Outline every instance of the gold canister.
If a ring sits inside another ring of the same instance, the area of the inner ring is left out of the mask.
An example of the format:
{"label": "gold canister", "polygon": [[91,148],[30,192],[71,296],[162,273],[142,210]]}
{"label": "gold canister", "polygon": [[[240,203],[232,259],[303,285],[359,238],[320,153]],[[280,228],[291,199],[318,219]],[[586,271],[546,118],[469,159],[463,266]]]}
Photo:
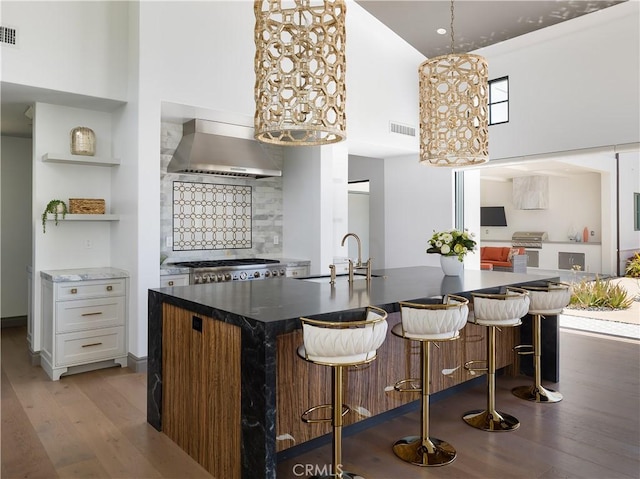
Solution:
{"label": "gold canister", "polygon": [[75,155],[94,156],[95,154],[95,143],[96,145],[95,133],[89,127],[77,127],[71,130],[71,154]]}

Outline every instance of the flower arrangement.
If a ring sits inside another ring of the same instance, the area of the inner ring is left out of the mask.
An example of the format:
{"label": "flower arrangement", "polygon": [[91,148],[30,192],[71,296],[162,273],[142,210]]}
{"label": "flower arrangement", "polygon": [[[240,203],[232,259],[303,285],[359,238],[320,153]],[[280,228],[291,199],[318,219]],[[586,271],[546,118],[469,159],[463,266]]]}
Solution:
{"label": "flower arrangement", "polygon": [[457,256],[461,263],[467,253],[474,251],[476,244],[473,233],[469,233],[467,230],[461,231],[453,229],[448,231],[439,232],[435,232],[429,241],[429,248],[425,251],[428,253],[437,253],[446,256]]}

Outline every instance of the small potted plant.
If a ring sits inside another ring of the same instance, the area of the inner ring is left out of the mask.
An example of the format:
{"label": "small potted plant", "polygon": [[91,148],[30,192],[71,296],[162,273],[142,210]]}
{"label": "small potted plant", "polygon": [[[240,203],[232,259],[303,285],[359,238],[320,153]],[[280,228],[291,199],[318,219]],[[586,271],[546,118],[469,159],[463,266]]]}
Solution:
{"label": "small potted plant", "polygon": [[59,215],[62,215],[62,219],[64,219],[68,211],[66,203],[61,200],[55,199],[50,201],[45,208],[44,212],[42,214],[42,219],[43,233],[46,233],[46,227],[47,215],[50,213],[54,215],[55,224],[57,227],[59,219]]}

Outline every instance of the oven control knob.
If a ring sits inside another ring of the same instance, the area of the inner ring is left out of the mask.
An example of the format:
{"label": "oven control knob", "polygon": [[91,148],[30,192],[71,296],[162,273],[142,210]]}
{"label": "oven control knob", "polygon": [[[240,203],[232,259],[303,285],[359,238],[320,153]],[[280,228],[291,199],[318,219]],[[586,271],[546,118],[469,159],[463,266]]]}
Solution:
{"label": "oven control knob", "polygon": [[225,281],[229,281],[233,278],[232,277],[230,273],[226,273],[225,275],[224,273],[224,279]]}
{"label": "oven control knob", "polygon": [[261,272],[258,271],[254,272],[253,276],[255,277],[253,278],[260,278],[260,273]]}
{"label": "oven control knob", "polygon": [[195,284],[199,284],[203,281],[201,281],[201,277],[198,275],[194,275],[194,282]]}
{"label": "oven control knob", "polygon": [[239,275],[240,279],[242,280],[246,280],[248,276],[246,272],[241,272]]}
{"label": "oven control knob", "polygon": [[265,278],[267,278],[271,276],[271,272],[267,270],[264,274]]}
{"label": "oven control knob", "polygon": [[275,271],[272,271],[272,276],[275,277],[279,276],[279,274],[277,270],[273,270]]}
{"label": "oven control knob", "polygon": [[205,283],[209,283],[211,282],[211,278],[209,274],[204,274],[202,277],[203,282]]}
{"label": "oven control knob", "polygon": [[283,269],[281,269],[279,273],[280,273],[280,276],[285,276],[285,270]]}

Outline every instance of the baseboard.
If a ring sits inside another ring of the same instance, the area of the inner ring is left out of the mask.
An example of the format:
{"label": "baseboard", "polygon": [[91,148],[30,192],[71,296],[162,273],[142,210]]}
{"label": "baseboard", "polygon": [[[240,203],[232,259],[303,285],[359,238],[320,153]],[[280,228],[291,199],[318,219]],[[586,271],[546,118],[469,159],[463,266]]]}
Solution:
{"label": "baseboard", "polygon": [[16,316],[12,317],[0,318],[0,328],[17,327],[27,327],[27,316]]}
{"label": "baseboard", "polygon": [[139,358],[129,352],[127,359],[127,367],[136,373],[147,373],[147,357]]}

